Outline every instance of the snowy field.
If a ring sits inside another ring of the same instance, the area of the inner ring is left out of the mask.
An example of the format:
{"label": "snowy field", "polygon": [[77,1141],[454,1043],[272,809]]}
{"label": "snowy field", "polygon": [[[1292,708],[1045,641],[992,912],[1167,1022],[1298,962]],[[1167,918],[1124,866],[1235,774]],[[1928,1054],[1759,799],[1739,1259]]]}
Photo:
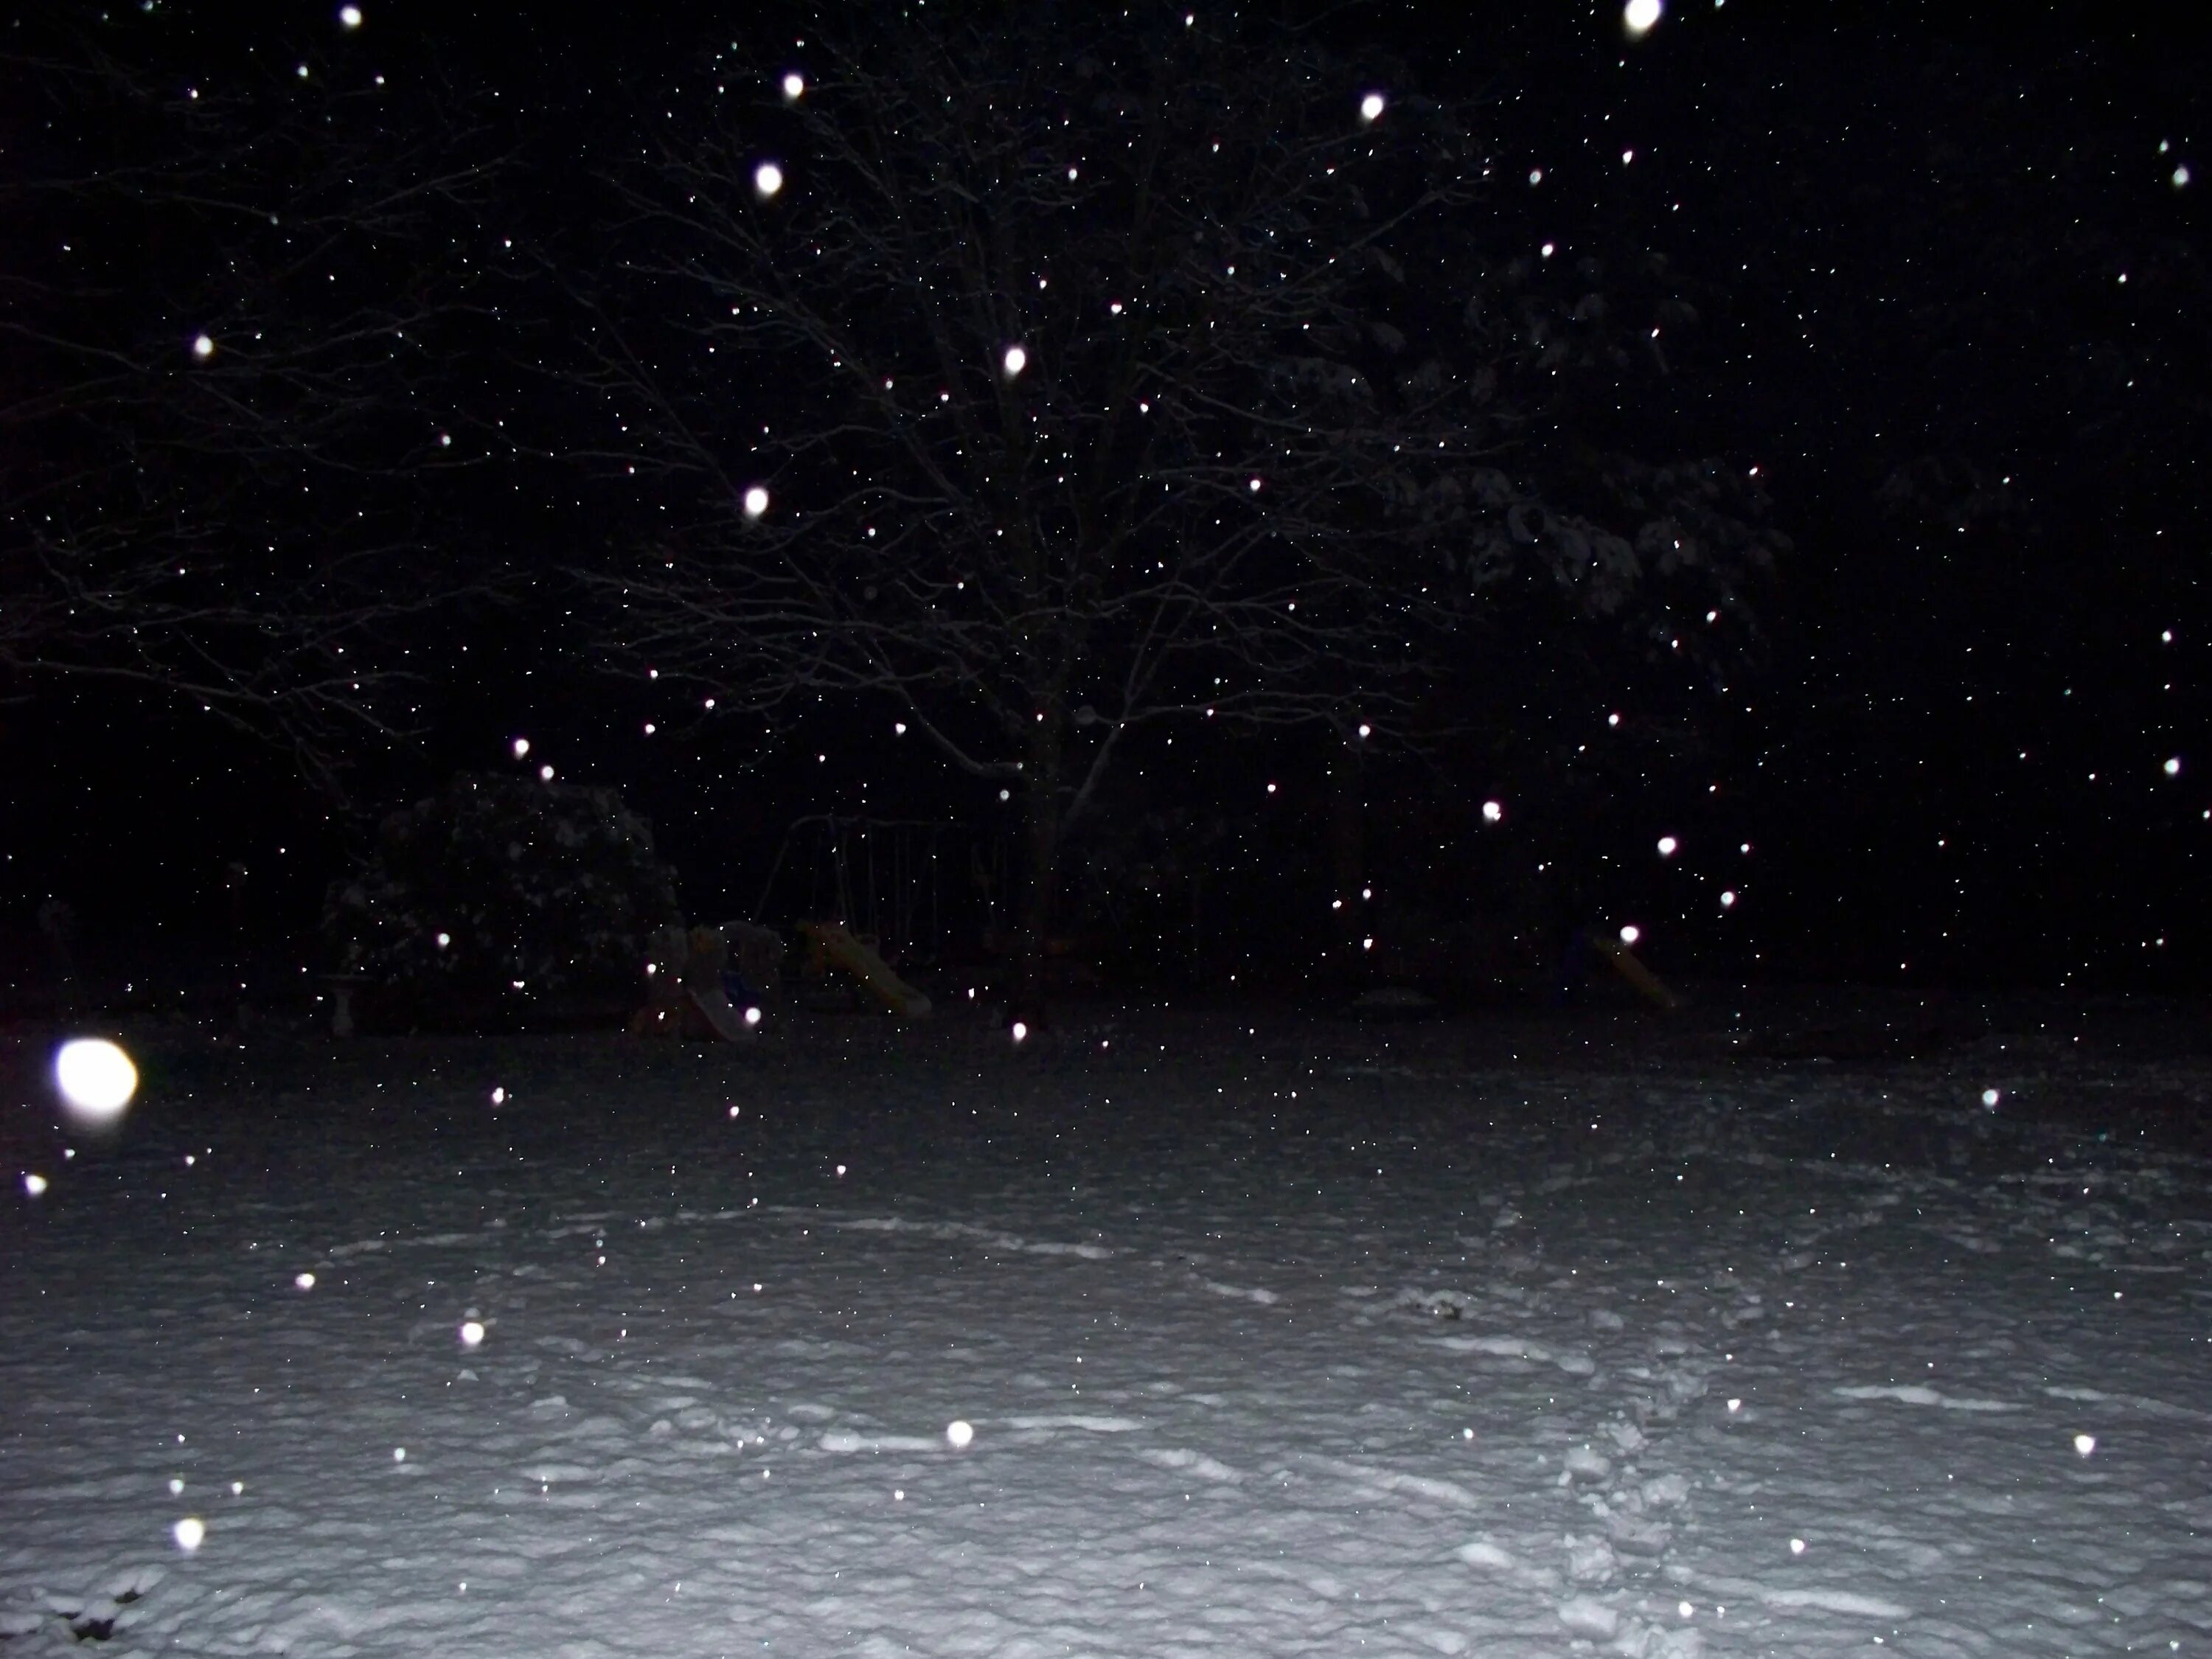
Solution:
{"label": "snowy field", "polygon": [[2212,1234],[2204,1058],[2086,1049],[2058,1032],[1981,1036],[1924,1060],[1748,1059],[1718,1015],[1681,1040],[1530,1019],[1365,1027],[1328,1019],[1076,1012],[1030,1053],[958,1018],[920,1029],[824,1016],[741,1049],[650,1048],[610,1037],[331,1042],[137,1033],[147,1087],[118,1139],[68,1158],[27,1109],[4,1119],[10,1188],[0,1196],[0,1654],[1133,1656],[2212,1655]]}

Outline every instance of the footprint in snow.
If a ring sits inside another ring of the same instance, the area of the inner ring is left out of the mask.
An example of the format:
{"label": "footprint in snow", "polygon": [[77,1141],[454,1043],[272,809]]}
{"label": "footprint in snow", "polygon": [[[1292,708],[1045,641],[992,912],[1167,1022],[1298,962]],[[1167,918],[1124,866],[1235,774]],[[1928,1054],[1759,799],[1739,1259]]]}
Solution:
{"label": "footprint in snow", "polygon": [[1632,1512],[1610,1511],[1601,1517],[1610,1540],[1616,1553],[1655,1562],[1665,1554],[1673,1539],[1673,1527]]}
{"label": "footprint in snow", "polygon": [[127,1612],[166,1577],[163,1568],[148,1565],[127,1569],[110,1577],[101,1591],[84,1597],[48,1596],[43,1611],[27,1609],[0,1611],[0,1640],[29,1637],[51,1627],[48,1620],[58,1620],[76,1643],[107,1641],[137,1616]]}
{"label": "footprint in snow", "polygon": [[1621,1620],[1618,1612],[1604,1602],[1587,1595],[1576,1595],[1559,1602],[1557,1612],[1560,1623],[1571,1635],[1599,1641],[1612,1641],[1619,1632]]}
{"label": "footprint in snow", "polygon": [[1611,1460],[1586,1443],[1571,1448],[1565,1456],[1561,1484],[1577,1482],[1593,1485],[1608,1480],[1613,1473]]}
{"label": "footprint in snow", "polygon": [[1205,1455],[1181,1448],[1142,1449],[1138,1455],[1144,1461],[1163,1468],[1191,1474],[1201,1479],[1224,1484],[1234,1484],[1244,1480],[1243,1473]]}
{"label": "footprint in snow", "polygon": [[1276,1293],[1262,1288],[1239,1286],[1200,1278],[1197,1281],[1200,1288],[1213,1294],[1235,1299],[1247,1300],[1262,1306],[1273,1305],[1280,1300]]}
{"label": "footprint in snow", "polygon": [[1480,1354],[1498,1358],[1539,1364],[1548,1364],[1570,1376],[1589,1376],[1596,1371],[1595,1361],[1587,1353],[1574,1350],[1559,1350],[1532,1339],[1503,1335],[1473,1335],[1432,1338],[1436,1345],[1455,1352]]}
{"label": "footprint in snow", "polygon": [[1567,1577],[1577,1584],[1601,1584],[1612,1582],[1620,1573],[1620,1561],[1609,1541],[1602,1537],[1583,1538],[1570,1534],[1563,1540],[1567,1555]]}

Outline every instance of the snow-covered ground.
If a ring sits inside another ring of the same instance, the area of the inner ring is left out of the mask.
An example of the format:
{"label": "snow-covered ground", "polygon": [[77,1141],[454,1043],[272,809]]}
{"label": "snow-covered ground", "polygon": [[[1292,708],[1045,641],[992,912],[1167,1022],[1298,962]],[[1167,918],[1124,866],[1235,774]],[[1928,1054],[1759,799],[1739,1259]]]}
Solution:
{"label": "snow-covered ground", "polygon": [[1018,1054],[978,1021],[917,1029],[825,1018],[742,1049],[653,1049],[613,1038],[215,1044],[141,1033],[147,1088],[118,1139],[68,1158],[13,1116],[0,1218],[0,1656],[74,1649],[214,1655],[1831,1655],[2212,1654],[2212,1212],[2204,1158],[2145,1128],[2206,1108],[2212,1067],[1981,1040],[1929,1061],[1850,1068],[1620,1048],[1583,1060],[1555,1028],[1524,1052],[1480,1021],[1374,1028],[1288,1018],[1086,1014]]}

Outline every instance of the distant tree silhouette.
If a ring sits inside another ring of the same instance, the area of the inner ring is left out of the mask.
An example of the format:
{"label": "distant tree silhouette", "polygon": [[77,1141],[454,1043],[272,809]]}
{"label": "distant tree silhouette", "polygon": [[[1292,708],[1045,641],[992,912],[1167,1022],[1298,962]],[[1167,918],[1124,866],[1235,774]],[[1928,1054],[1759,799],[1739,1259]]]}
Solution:
{"label": "distant tree silhouette", "polygon": [[402,93],[362,64],[195,52],[159,20],[130,15],[76,32],[21,30],[0,61],[8,159],[0,192],[10,228],[0,260],[0,696],[36,700],[66,684],[106,684],[131,700],[201,709],[292,745],[310,771],[329,782],[343,744],[410,723],[418,676],[408,672],[401,642],[429,611],[473,584],[432,541],[420,479],[467,459],[441,434],[442,346],[477,303],[466,246],[486,177],[481,134],[458,99],[420,83]]}
{"label": "distant tree silhouette", "polygon": [[1491,589],[1535,565],[1593,611],[1621,611],[1648,571],[1714,556],[1713,526],[1739,507],[1735,485],[1696,471],[1589,469],[1589,507],[1551,498],[1522,463],[1537,404],[1504,388],[1555,367],[1528,319],[1487,304],[1468,244],[1498,182],[1468,111],[1366,81],[1297,39],[1163,10],[1132,21],[1008,9],[990,24],[951,24],[920,12],[780,59],[719,59],[672,100],[656,152],[614,178],[623,212],[605,283],[590,293],[592,362],[577,379],[605,441],[587,452],[647,495],[625,538],[635,556],[590,576],[629,661],[757,736],[834,701],[872,708],[1018,803],[1026,878],[1016,936],[1021,1000],[1036,999],[1062,843],[1133,731],[1164,721],[1328,727],[1348,744],[1407,738]]}

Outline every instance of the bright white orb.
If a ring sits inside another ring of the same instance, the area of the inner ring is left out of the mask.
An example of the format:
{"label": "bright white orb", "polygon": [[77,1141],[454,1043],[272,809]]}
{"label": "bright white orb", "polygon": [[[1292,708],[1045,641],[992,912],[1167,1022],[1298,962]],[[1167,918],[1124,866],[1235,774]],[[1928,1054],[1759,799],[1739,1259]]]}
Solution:
{"label": "bright white orb", "polygon": [[796,102],[803,94],[805,89],[805,83],[802,76],[796,72],[788,72],[781,78],[781,86],[784,98],[789,102]]}
{"label": "bright white orb", "polygon": [[1360,100],[1359,111],[1362,122],[1370,124],[1378,119],[1387,107],[1385,97],[1380,92],[1369,92]]}
{"label": "bright white orb", "polygon": [[513,753],[517,761],[526,757],[530,751],[531,746],[530,740],[526,738],[516,738],[513,743]]}
{"label": "bright white orb", "polygon": [[177,1521],[173,1528],[173,1536],[178,1547],[187,1553],[196,1552],[204,1540],[205,1534],[205,1524],[197,1517],[188,1516]]}
{"label": "bright white orb", "polygon": [[312,1290],[316,1283],[316,1275],[311,1272],[301,1272],[296,1275],[294,1282],[296,1288],[303,1291]]}
{"label": "bright white orb", "polygon": [[543,781],[550,782],[553,781],[555,775],[555,769],[550,765],[542,765],[539,770],[539,775]]}
{"label": "bright white orb", "polygon": [[1005,374],[1010,379],[1019,375],[1025,369],[1028,361],[1028,354],[1023,346],[1017,344],[1006,347],[1002,358],[1002,365]]}
{"label": "bright white orb", "polygon": [[481,1345],[485,1337],[485,1328],[480,1321],[471,1319],[464,1322],[459,1328],[459,1339],[465,1346],[473,1348]]}
{"label": "bright white orb", "polygon": [[360,27],[363,21],[363,15],[358,5],[346,4],[340,8],[337,14],[338,20],[343,27],[349,31]]}
{"label": "bright white orb", "polygon": [[1790,1552],[1794,1555],[1802,1555],[1807,1547],[1804,1540],[1794,1537],[1789,1540]]}
{"label": "bright white orb", "polygon": [[957,1419],[949,1424],[945,1431],[945,1437],[949,1445],[956,1450],[963,1449],[971,1443],[974,1437],[974,1430],[967,1421]]}
{"label": "bright white orb", "polygon": [[1724,909],[1732,908],[1736,902],[1737,895],[1734,890],[1723,890],[1720,896],[1720,904]]}
{"label": "bright white orb", "polygon": [[743,507],[747,517],[756,520],[764,515],[769,507],[769,495],[764,486],[755,485],[747,489],[743,497]]}
{"label": "bright white orb", "polygon": [[1255,477],[1249,481],[1249,489],[1253,493],[1257,493],[1261,489],[1263,482],[1261,478]]}
{"label": "bright white orb", "polygon": [[22,1176],[22,1185],[27,1195],[34,1198],[44,1194],[48,1189],[48,1182],[43,1176],[34,1172],[26,1172]]}
{"label": "bright white orb", "polygon": [[748,1006],[744,1012],[744,1021],[748,1028],[757,1027],[760,1024],[763,1018],[763,1011],[757,1006]]}
{"label": "bright white orb", "polygon": [[2073,1446],[2078,1455],[2086,1458],[2091,1455],[2096,1449],[2096,1437],[2087,1433],[2077,1433],[2073,1439]]}
{"label": "bright white orb", "polygon": [[1676,837],[1670,836],[1662,836],[1656,844],[1658,852],[1662,857],[1672,857],[1679,849],[1679,842]]}
{"label": "bright white orb", "polygon": [[754,175],[754,185],[757,194],[764,199],[775,197],[785,185],[785,176],[781,166],[772,161],[763,161],[757,167]]}
{"label": "bright white orb", "polygon": [[2171,182],[2176,189],[2186,187],[2191,180],[2191,172],[2186,164],[2176,166],[2171,176]]}
{"label": "bright white orb", "polygon": [[1620,939],[1625,945],[1634,945],[1641,938],[1640,929],[1633,924],[1623,926],[1620,930]]}
{"label": "bright white orb", "polygon": [[2000,1103],[2002,1097],[2001,1092],[1998,1089],[1992,1087],[1984,1090],[1980,1097],[1982,1104],[1987,1109],[1995,1109]]}
{"label": "bright white orb", "polygon": [[2171,757],[2164,762],[2162,769],[2166,776],[2178,776],[2182,769],[2182,762],[2180,757]]}
{"label": "bright white orb", "polygon": [[192,355],[197,358],[204,361],[212,356],[215,350],[215,343],[209,335],[203,333],[195,337],[191,346]]}
{"label": "bright white orb", "polygon": [[1029,1029],[1024,1022],[1017,1021],[1012,1024],[1011,1030],[1012,1040],[1018,1044],[1025,1041],[1029,1034]]}
{"label": "bright white orb", "polygon": [[1485,822],[1493,823],[1500,822],[1503,817],[1503,805],[1494,799],[1484,802],[1481,808],[1481,815]]}
{"label": "bright white orb", "polygon": [[81,1038],[66,1042],[58,1052],[53,1066],[55,1081],[70,1115],[87,1126],[106,1126],[119,1118],[135,1093],[138,1080],[136,1066],[121,1048],[106,1039]]}
{"label": "bright white orb", "polygon": [[1662,0],[1629,0],[1624,9],[1624,24],[1632,37],[1642,37],[1660,20],[1663,11]]}

